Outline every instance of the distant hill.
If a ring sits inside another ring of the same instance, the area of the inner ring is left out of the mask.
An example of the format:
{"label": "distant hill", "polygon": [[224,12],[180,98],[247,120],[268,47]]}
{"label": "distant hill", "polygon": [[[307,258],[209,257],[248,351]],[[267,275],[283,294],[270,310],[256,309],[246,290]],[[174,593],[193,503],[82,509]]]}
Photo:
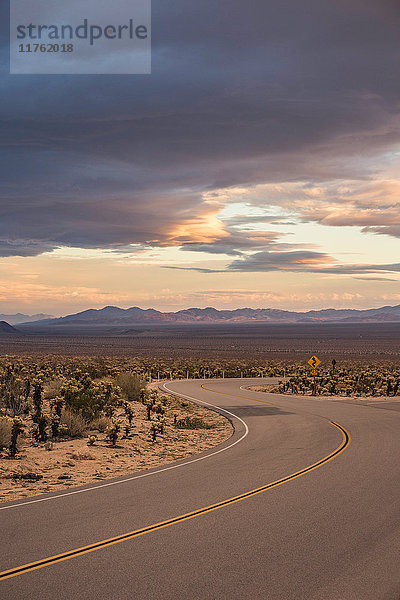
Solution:
{"label": "distant hill", "polygon": [[0,321],[5,321],[9,324],[14,325],[21,323],[29,322],[33,322],[46,319],[53,319],[52,315],[44,314],[43,313],[32,315],[28,315],[20,313],[15,314],[0,314]]}
{"label": "distant hill", "polygon": [[313,310],[305,312],[298,312],[267,308],[263,309],[256,309],[244,308],[232,310],[220,310],[210,307],[204,309],[192,308],[175,312],[163,312],[152,309],[143,309],[136,307],[126,309],[110,306],[100,309],[90,309],[60,318],[46,319],[24,324],[24,328],[40,327],[60,329],[71,327],[78,328],[113,327],[117,326],[128,327],[144,324],[190,324],[199,323],[204,324],[233,323],[289,323],[359,323],[382,322],[400,322],[400,305],[365,310],[347,309],[333,309]]}
{"label": "distant hill", "polygon": [[4,321],[0,321],[0,336],[7,335],[21,335],[21,332],[19,331],[8,323]]}

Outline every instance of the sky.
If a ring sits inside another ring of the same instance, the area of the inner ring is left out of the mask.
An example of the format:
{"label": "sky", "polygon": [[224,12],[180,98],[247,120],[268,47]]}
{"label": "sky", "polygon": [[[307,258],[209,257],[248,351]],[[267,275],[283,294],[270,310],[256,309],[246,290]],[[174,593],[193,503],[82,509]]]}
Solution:
{"label": "sky", "polygon": [[57,316],[107,305],[151,307],[162,310],[212,306],[217,308],[266,307],[300,310],[331,307],[364,308],[400,304],[400,6],[397,0],[253,0],[249,3],[242,0],[152,0],[152,75],[10,75],[7,2],[0,7],[0,313],[49,313]]}

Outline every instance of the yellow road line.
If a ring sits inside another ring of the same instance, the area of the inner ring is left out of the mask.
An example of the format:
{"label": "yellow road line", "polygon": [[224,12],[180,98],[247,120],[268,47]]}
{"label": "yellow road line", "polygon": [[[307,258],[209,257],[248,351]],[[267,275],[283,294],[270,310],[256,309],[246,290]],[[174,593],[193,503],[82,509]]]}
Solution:
{"label": "yellow road line", "polygon": [[307,467],[283,478],[242,494],[211,505],[147,527],[129,532],[122,535],[111,538],[66,552],[4,571],[0,573],[0,579],[4,580],[48,566],[110,546],[190,519],[238,502],[290,481],[320,467],[340,454],[351,443],[351,437],[349,432],[343,427],[335,422],[331,421],[332,425],[341,431],[342,435],[342,442],[333,452],[318,461]]}

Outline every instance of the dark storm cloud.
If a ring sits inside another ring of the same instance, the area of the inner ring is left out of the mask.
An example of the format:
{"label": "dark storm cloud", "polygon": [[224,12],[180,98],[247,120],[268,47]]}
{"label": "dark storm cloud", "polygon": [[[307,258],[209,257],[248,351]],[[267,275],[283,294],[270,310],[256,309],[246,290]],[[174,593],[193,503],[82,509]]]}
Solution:
{"label": "dark storm cloud", "polygon": [[[348,176],[367,177],[369,167],[347,160],[352,154],[389,148],[400,136],[394,124],[400,91],[398,72],[400,67],[399,4],[387,1],[285,0],[281,2],[260,0],[178,1],[153,0],[153,72],[152,76],[8,76],[7,53],[2,48],[3,67],[0,102],[0,171],[1,183],[0,254],[38,253],[60,245],[117,248],[131,244],[167,245],[191,242],[173,234],[179,225],[199,220],[210,210],[200,195],[223,186]],[[251,246],[233,235],[226,244],[201,245],[204,251],[236,255]],[[186,249],[202,250],[196,240]],[[3,13],[2,28],[6,27],[8,16]]]}

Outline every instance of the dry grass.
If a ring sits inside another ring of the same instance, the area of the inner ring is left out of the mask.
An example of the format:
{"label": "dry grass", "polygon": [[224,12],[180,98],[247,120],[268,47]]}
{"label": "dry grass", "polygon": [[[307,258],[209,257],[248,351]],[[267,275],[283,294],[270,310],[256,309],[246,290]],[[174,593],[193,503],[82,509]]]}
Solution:
{"label": "dry grass", "polygon": [[86,433],[88,429],[88,425],[80,414],[75,413],[68,409],[64,409],[62,413],[61,420],[61,424],[65,425],[68,429],[68,435],[73,438],[82,437]]}

